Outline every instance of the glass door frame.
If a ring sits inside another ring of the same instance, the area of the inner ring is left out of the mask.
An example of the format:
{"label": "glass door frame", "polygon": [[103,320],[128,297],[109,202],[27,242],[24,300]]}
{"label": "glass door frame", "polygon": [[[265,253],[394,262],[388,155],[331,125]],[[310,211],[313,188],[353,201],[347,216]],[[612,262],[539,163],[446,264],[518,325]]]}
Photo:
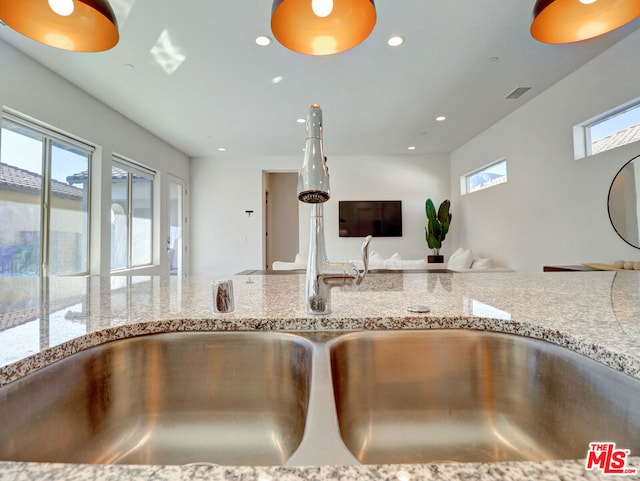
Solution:
{"label": "glass door frame", "polygon": [[[166,251],[167,253],[167,267],[166,271],[168,275],[186,276],[189,270],[188,253],[189,236],[188,215],[188,188],[187,181],[179,177],[169,174],[168,176],[168,188],[167,229],[166,237],[167,241]],[[171,228],[172,226],[172,185],[177,185],[181,187],[181,211],[179,214],[181,231],[180,236],[181,242],[180,244],[181,252],[176,253],[179,262],[177,266],[177,272],[171,275],[171,249],[173,249]]]}

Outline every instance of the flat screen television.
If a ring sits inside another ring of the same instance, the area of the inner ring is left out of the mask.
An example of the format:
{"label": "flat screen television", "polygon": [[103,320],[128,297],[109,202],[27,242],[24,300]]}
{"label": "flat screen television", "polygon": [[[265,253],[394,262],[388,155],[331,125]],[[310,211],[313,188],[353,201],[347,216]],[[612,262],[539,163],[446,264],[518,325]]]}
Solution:
{"label": "flat screen television", "polygon": [[402,237],[402,216],[401,201],[339,201],[339,237],[363,237],[369,235],[376,237]]}

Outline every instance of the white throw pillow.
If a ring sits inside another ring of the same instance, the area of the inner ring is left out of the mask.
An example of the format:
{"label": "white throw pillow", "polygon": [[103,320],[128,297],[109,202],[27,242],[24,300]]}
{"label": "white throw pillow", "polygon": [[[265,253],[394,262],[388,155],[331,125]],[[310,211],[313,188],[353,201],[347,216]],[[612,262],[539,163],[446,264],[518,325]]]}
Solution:
{"label": "white throw pillow", "polygon": [[458,249],[449,259],[447,266],[448,269],[466,269],[470,268],[473,262],[473,255],[470,249],[466,250],[462,249]]}
{"label": "white throw pillow", "polygon": [[495,267],[494,264],[493,259],[489,258],[475,258],[471,266],[471,269],[491,269]]}

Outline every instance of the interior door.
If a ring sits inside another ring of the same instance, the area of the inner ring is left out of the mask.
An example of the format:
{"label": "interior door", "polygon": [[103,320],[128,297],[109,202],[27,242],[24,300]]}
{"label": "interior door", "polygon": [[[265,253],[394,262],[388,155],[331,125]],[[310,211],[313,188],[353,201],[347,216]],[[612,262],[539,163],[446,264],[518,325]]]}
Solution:
{"label": "interior door", "polygon": [[267,172],[264,179],[265,195],[265,242],[266,268],[271,269],[273,261],[293,262],[299,250],[299,224],[297,190],[297,182],[298,176],[297,172]]}

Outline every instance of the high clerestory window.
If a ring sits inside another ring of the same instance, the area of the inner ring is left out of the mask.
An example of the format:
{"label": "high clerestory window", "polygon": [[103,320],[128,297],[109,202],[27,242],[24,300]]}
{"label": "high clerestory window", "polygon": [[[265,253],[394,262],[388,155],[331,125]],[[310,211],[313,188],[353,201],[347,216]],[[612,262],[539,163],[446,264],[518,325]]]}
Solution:
{"label": "high clerestory window", "polygon": [[495,186],[507,182],[507,160],[503,158],[488,165],[464,175],[460,179],[460,183],[461,195],[464,195]]}
{"label": "high clerestory window", "polygon": [[121,270],[150,265],[152,261],[153,233],[153,204],[155,172],[138,164],[120,157],[113,157],[112,167],[111,236],[111,270]]}
{"label": "high clerestory window", "polygon": [[575,158],[577,159],[607,151],[630,143],[640,141],[640,100],[635,100],[634,102],[620,106],[615,109],[574,127],[574,138]]}
{"label": "high clerestory window", "polygon": [[35,276],[85,274],[89,272],[89,234],[90,230],[89,197],[91,162],[94,147],[48,127],[4,111],[2,115],[2,126],[0,134],[0,276],[30,275]]}

